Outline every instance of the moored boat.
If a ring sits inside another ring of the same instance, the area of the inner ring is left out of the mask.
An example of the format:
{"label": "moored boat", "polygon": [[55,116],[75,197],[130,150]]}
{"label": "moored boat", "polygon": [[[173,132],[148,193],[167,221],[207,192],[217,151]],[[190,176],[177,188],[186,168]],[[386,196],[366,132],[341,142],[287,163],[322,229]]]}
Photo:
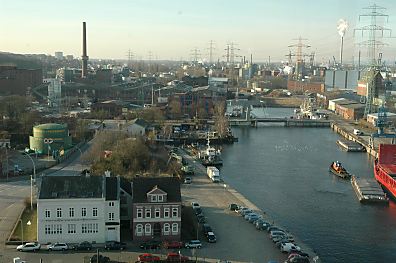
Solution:
{"label": "moored boat", "polygon": [[346,179],[350,178],[351,176],[352,175],[348,172],[346,170],[339,161],[335,161],[334,163],[333,161],[329,168],[329,171],[341,178]]}
{"label": "moored boat", "polygon": [[386,192],[388,192],[393,199],[396,200],[396,145],[388,144],[380,144],[379,147],[378,157],[375,161],[374,166],[374,171],[375,179],[384,187]]}

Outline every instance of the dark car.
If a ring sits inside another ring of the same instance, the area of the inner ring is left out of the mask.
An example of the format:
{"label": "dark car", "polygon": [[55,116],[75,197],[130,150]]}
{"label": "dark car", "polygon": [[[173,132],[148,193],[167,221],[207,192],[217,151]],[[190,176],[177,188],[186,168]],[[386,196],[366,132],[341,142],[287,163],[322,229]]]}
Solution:
{"label": "dark car", "polygon": [[198,208],[194,208],[194,212],[196,216],[197,215],[202,214],[202,210],[199,206]]}
{"label": "dark car", "polygon": [[208,232],[213,232],[213,231],[209,224],[203,224],[202,227],[202,231],[205,235],[206,236]]}
{"label": "dark car", "polygon": [[100,253],[99,255],[99,259],[97,254],[96,254],[90,257],[90,263],[106,263],[110,262],[110,258],[102,255]]}
{"label": "dark car", "polygon": [[83,242],[82,242],[79,244],[74,246],[73,249],[76,250],[88,250],[88,251],[92,249],[92,244],[90,242],[86,241]]}
{"label": "dark car", "polygon": [[229,209],[232,211],[237,211],[235,210],[239,209],[239,205],[235,204],[236,203],[232,203],[229,205]]}
{"label": "dark car", "polygon": [[122,242],[114,241],[107,241],[105,245],[105,249],[110,250],[122,250],[126,249],[126,243]]}
{"label": "dark car", "polygon": [[206,237],[207,237],[208,242],[211,243],[216,243],[217,240],[215,234],[212,232],[208,232]]}
{"label": "dark car", "polygon": [[292,257],[292,258],[287,260],[286,262],[291,263],[310,263],[310,262],[309,258],[302,256],[294,256],[296,257]]}
{"label": "dark car", "polygon": [[200,223],[206,223],[206,219],[204,215],[203,214],[199,214],[198,216],[197,214],[197,221]]}
{"label": "dark car", "polygon": [[159,249],[161,246],[161,242],[159,241],[149,240],[151,241],[144,242],[140,244],[140,248],[143,249]]}
{"label": "dark car", "polygon": [[177,241],[168,241],[170,242],[165,241],[163,244],[163,247],[167,249],[183,248],[184,246],[183,242]]}

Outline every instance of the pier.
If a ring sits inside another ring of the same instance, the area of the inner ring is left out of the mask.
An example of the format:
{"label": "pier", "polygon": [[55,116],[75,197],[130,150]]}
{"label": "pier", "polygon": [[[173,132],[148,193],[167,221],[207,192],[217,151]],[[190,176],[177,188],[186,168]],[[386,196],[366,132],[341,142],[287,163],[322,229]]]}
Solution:
{"label": "pier", "polygon": [[229,122],[231,126],[248,126],[257,127],[259,123],[266,123],[283,124],[283,126],[288,127],[316,127],[314,128],[321,127],[330,127],[331,125],[331,121],[327,120],[315,119],[305,119],[283,118],[272,118],[268,117],[270,118],[259,118],[237,119],[229,119]]}

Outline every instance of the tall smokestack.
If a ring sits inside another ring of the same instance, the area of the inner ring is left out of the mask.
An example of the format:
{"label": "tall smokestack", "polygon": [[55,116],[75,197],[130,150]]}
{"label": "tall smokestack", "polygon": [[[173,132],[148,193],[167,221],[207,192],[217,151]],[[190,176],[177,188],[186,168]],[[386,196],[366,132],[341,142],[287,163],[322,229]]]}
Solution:
{"label": "tall smokestack", "polygon": [[86,22],[83,22],[83,46],[82,63],[82,78],[86,78],[87,76],[87,67],[88,61],[87,50],[86,33]]}

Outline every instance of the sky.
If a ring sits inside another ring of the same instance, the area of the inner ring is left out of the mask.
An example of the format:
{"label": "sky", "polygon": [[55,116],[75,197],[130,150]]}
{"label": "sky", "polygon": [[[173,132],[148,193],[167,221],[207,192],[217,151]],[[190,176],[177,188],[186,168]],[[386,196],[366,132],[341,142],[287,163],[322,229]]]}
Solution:
{"label": "sky", "polygon": [[[284,61],[289,51],[296,52],[289,46],[298,43],[295,39],[301,36],[310,47],[305,53],[315,52],[316,62],[326,62],[334,57],[339,61],[340,37],[337,31],[337,21],[342,18],[348,21],[349,26],[344,36],[344,61],[357,60],[358,42],[362,41],[361,32],[354,32],[355,28],[369,24],[369,19],[363,17],[359,23],[359,14],[368,13],[363,8],[375,4],[388,9],[380,11],[390,16],[387,24],[381,19],[380,24],[388,28],[396,30],[396,6],[393,0],[364,1],[360,0],[282,0],[252,0],[248,1],[238,0],[109,0],[11,0],[0,0],[0,51],[27,54],[49,54],[54,55],[54,51],[61,51],[66,55],[81,56],[82,22],[87,21],[88,57],[99,59],[127,59],[129,49],[134,55],[134,59],[149,59],[149,53],[152,59],[191,60],[193,51],[196,47],[200,52],[202,59],[208,59],[208,48],[211,40],[215,43],[214,58],[224,60],[226,43],[235,43],[237,55],[249,57],[253,53],[253,60],[258,62],[275,61]],[[386,38],[382,40],[389,45],[382,48],[384,58],[393,64],[396,58],[396,42],[394,38]],[[368,52],[361,48],[363,58]]]}

